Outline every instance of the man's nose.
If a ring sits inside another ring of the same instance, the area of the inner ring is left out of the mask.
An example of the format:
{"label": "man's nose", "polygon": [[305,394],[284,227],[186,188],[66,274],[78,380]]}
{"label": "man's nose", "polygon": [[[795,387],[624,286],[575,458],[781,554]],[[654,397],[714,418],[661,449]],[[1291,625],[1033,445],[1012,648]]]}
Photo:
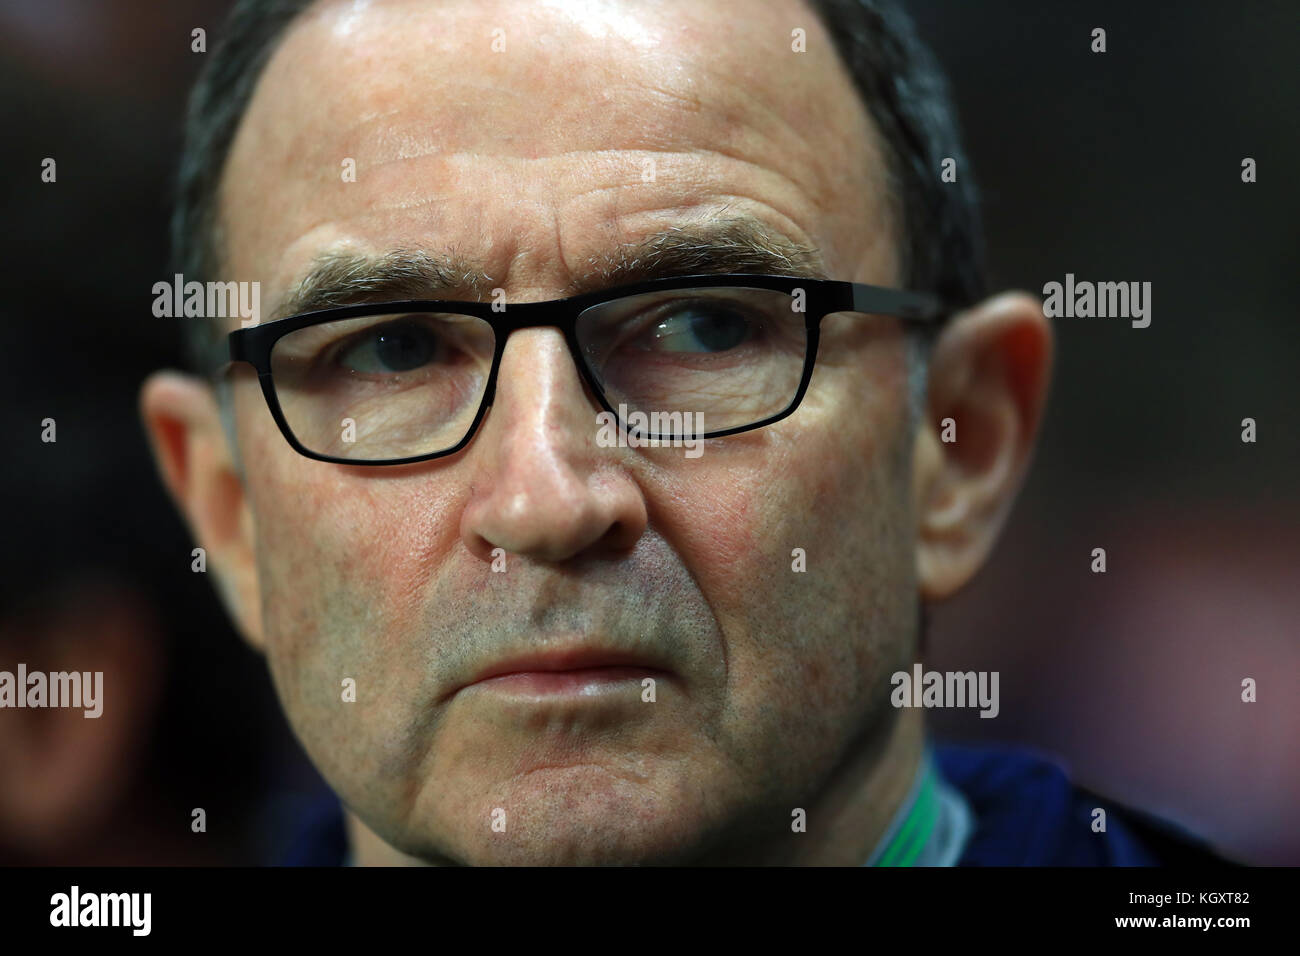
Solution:
{"label": "man's nose", "polygon": [[461,540],[480,558],[491,561],[493,549],[548,562],[560,562],[588,553],[607,556],[631,549],[647,527],[647,508],[641,489],[619,459],[628,449],[602,449],[596,444],[598,410],[588,397],[561,332],[547,328],[528,328],[514,332],[505,346],[491,409],[469,448],[472,464],[470,499],[461,517]]}

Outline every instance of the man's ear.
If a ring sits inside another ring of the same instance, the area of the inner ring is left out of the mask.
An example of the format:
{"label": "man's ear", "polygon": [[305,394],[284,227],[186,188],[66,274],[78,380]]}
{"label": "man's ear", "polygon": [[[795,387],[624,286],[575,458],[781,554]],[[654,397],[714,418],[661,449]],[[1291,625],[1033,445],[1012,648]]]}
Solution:
{"label": "man's ear", "polygon": [[[200,547],[204,548],[207,573],[214,574],[223,603],[248,642],[260,651],[264,647],[252,517],[227,439],[214,390],[200,378],[167,371],[152,374],[143,385],[140,397],[141,414],[162,479]],[[176,560],[194,562],[188,554]]]}
{"label": "man's ear", "polygon": [[992,298],[953,318],[935,342],[929,364],[926,420],[919,426],[914,452],[914,489],[918,522],[917,573],[922,596],[930,601],[947,597],[967,583],[987,558],[1006,518],[1027,469],[1046,400],[1053,349],[1052,330],[1037,299],[1024,293],[1007,293]]}

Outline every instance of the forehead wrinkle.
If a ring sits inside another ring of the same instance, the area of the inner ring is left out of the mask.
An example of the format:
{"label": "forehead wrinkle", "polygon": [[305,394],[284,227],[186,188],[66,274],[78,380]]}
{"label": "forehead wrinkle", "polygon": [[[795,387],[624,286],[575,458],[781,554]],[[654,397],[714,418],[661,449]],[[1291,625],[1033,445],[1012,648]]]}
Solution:
{"label": "forehead wrinkle", "polygon": [[[738,201],[764,206],[783,220],[782,229],[804,232],[795,202],[806,193],[785,174],[743,156],[696,148],[682,151],[608,149],[599,151],[573,150],[532,159],[501,158],[496,161],[515,168],[511,178],[521,183],[537,183],[540,199],[549,199],[555,180],[528,175],[525,168],[534,164],[560,163],[570,157],[612,160],[594,171],[589,162],[570,169],[560,165],[559,180],[563,188],[562,211],[604,195],[621,195],[609,214],[621,216],[652,208],[677,208],[701,205],[687,200],[705,197],[712,201]],[[448,206],[470,197],[456,185],[460,168],[485,161],[479,154],[458,152],[391,162],[368,168],[365,204],[353,212],[332,208],[304,229],[304,236],[325,225],[340,226],[358,215],[368,218],[378,214]],[[659,176],[652,185],[642,181],[640,161],[646,154],[680,162],[680,168]],[[731,166],[705,161],[715,155],[745,169],[751,176],[739,179]],[[409,163],[423,163],[430,168],[415,175]],[[749,188],[741,194],[730,190],[743,180]],[[597,185],[586,185],[595,177]],[[643,203],[628,202],[643,198]]]}
{"label": "forehead wrinkle", "polygon": [[[407,184],[396,183],[368,198],[367,209],[374,210],[410,208],[462,198],[464,193],[449,188],[440,192],[436,178],[440,173],[447,182],[455,181],[461,164],[488,162],[517,167],[519,182],[535,181],[543,192],[549,196],[553,181],[540,178],[527,179],[524,170],[577,158],[588,162],[573,169],[560,165],[560,182],[586,183],[593,178],[592,160],[608,159],[616,162],[599,167],[600,178],[611,180],[564,193],[564,205],[605,192],[634,187],[645,193],[662,196],[665,190],[686,189],[694,192],[709,191],[738,184],[733,169],[700,161],[719,157],[744,168],[766,186],[777,185],[802,196],[806,191],[786,174],[742,154],[700,147],[681,149],[637,149],[570,150],[538,157],[494,156],[489,159],[473,152],[429,153],[397,159],[365,167],[372,174],[390,171],[407,163],[428,159],[434,161],[428,177],[417,177]],[[643,180],[641,162],[648,156],[663,160],[677,158],[686,169],[658,176],[652,186]],[[395,195],[403,185],[407,195]]]}
{"label": "forehead wrinkle", "polygon": [[[641,115],[637,127],[626,131],[619,145],[611,145],[603,130],[584,136],[588,132],[568,126],[549,143],[523,142],[517,150],[508,149],[510,137],[501,135],[502,128],[493,126],[480,137],[465,143],[463,115],[450,108],[423,114],[415,107],[378,111],[341,129],[337,143],[311,138],[310,149],[315,155],[333,157],[341,150],[371,169],[395,162],[432,155],[465,156],[487,155],[494,158],[538,159],[583,154],[595,155],[636,150],[667,152],[686,147],[696,136],[681,127],[677,117],[652,124],[641,106],[625,99],[615,108],[621,113]],[[458,140],[454,149],[448,151],[444,145],[448,137],[442,126],[455,127]],[[707,112],[697,101],[691,113]],[[410,114],[410,119],[404,122],[393,118]],[[628,91],[644,95],[643,86]],[[721,119],[730,124],[730,110]]]}
{"label": "forehead wrinkle", "polygon": [[[751,195],[729,196],[711,192],[709,202],[692,202],[673,206],[654,201],[641,208],[621,208],[605,231],[592,230],[584,240],[588,248],[573,256],[565,256],[561,242],[559,258],[550,264],[569,280],[561,284],[566,295],[608,286],[617,268],[606,274],[589,274],[603,262],[625,261],[627,248],[654,242],[665,245],[664,236],[674,235],[726,233],[729,225],[740,223],[753,233],[777,236],[780,243],[792,249],[813,250],[813,255],[798,257],[807,268],[794,268],[793,273],[826,277],[829,273],[817,242],[804,231],[799,222],[770,205],[755,202]],[[327,243],[320,251],[303,250],[312,255],[306,266],[290,275],[286,286],[291,290],[299,286],[315,264],[334,257],[378,261],[384,255],[401,249],[369,252],[337,229],[326,227],[312,232],[323,232]],[[520,260],[516,253],[496,276],[478,259],[472,267],[492,286],[509,286],[511,266]],[[441,246],[416,240],[412,254],[437,258],[460,252],[455,242]],[[603,243],[614,252],[589,250],[596,243]],[[491,259],[497,251],[494,245],[480,252]],[[758,268],[738,271],[770,271],[766,260]],[[416,289],[408,297],[427,297]],[[701,268],[693,271],[709,272],[717,269]],[[278,298],[286,302],[291,291]],[[466,256],[460,255],[461,262],[472,261]],[[645,198],[644,190],[633,194]],[[661,200],[663,196],[645,197]]]}
{"label": "forehead wrinkle", "polygon": [[678,105],[690,113],[698,113],[703,111],[704,105],[698,94],[692,89],[695,85],[693,80],[686,85],[688,89],[680,91],[652,81],[639,84],[640,91],[657,96],[670,103]]}
{"label": "forehead wrinkle", "polygon": [[[470,104],[451,104],[430,114],[421,112],[422,104],[363,110],[355,120],[340,129],[340,142],[359,157],[364,157],[368,166],[405,158],[439,152],[437,144],[445,134],[441,125],[461,125],[456,110],[466,108],[478,111],[492,108],[483,106],[483,97],[479,96]],[[525,96],[524,92],[484,83],[474,83],[469,80],[457,79],[457,87],[469,87],[475,93],[487,92],[515,99]],[[332,154],[337,148],[321,143],[319,149]],[[446,91],[438,90],[439,99],[446,100]],[[400,118],[410,116],[406,123]]]}
{"label": "forehead wrinkle", "polygon": [[[750,215],[691,219],[614,246],[612,250],[592,252],[563,294],[570,295],[662,275],[706,274],[773,271],[781,274],[825,277],[825,268],[819,249],[788,238]],[[483,299],[494,282],[481,265],[451,246],[439,251],[396,249],[373,255],[342,248],[317,253],[305,273],[275,307],[276,317],[358,302],[427,298]]]}

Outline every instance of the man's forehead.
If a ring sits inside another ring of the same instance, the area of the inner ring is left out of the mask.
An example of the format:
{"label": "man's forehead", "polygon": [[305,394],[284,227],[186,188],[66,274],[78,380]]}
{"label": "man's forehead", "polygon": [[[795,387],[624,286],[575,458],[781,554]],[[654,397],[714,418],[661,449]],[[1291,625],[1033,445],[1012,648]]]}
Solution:
{"label": "man's forehead", "polygon": [[[735,197],[779,233],[814,247],[824,243],[822,218],[862,216],[882,198],[879,156],[870,124],[812,11],[795,0],[759,3],[499,2],[476,0],[354,2],[324,0],[293,24],[266,69],[235,143],[224,187],[223,219],[251,210],[252,245],[272,281],[291,283],[332,244],[359,245],[371,252],[426,244],[413,228],[483,259],[503,231],[492,210],[565,205],[575,222],[665,216],[674,208],[692,213]],[[510,197],[482,192],[488,167],[512,184]],[[812,53],[796,53],[790,40],[797,29],[811,37]],[[627,239],[624,223],[592,243]]]}

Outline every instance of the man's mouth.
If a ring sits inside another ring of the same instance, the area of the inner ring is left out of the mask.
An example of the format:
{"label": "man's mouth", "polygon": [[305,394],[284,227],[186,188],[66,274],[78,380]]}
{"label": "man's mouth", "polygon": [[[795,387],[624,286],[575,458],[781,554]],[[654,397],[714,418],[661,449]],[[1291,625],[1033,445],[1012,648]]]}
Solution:
{"label": "man's mouth", "polygon": [[469,690],[518,696],[595,696],[613,693],[626,693],[633,686],[639,690],[647,679],[658,682],[673,675],[658,661],[651,661],[644,655],[624,652],[578,649],[578,650],[537,653],[494,662],[453,693]]}

